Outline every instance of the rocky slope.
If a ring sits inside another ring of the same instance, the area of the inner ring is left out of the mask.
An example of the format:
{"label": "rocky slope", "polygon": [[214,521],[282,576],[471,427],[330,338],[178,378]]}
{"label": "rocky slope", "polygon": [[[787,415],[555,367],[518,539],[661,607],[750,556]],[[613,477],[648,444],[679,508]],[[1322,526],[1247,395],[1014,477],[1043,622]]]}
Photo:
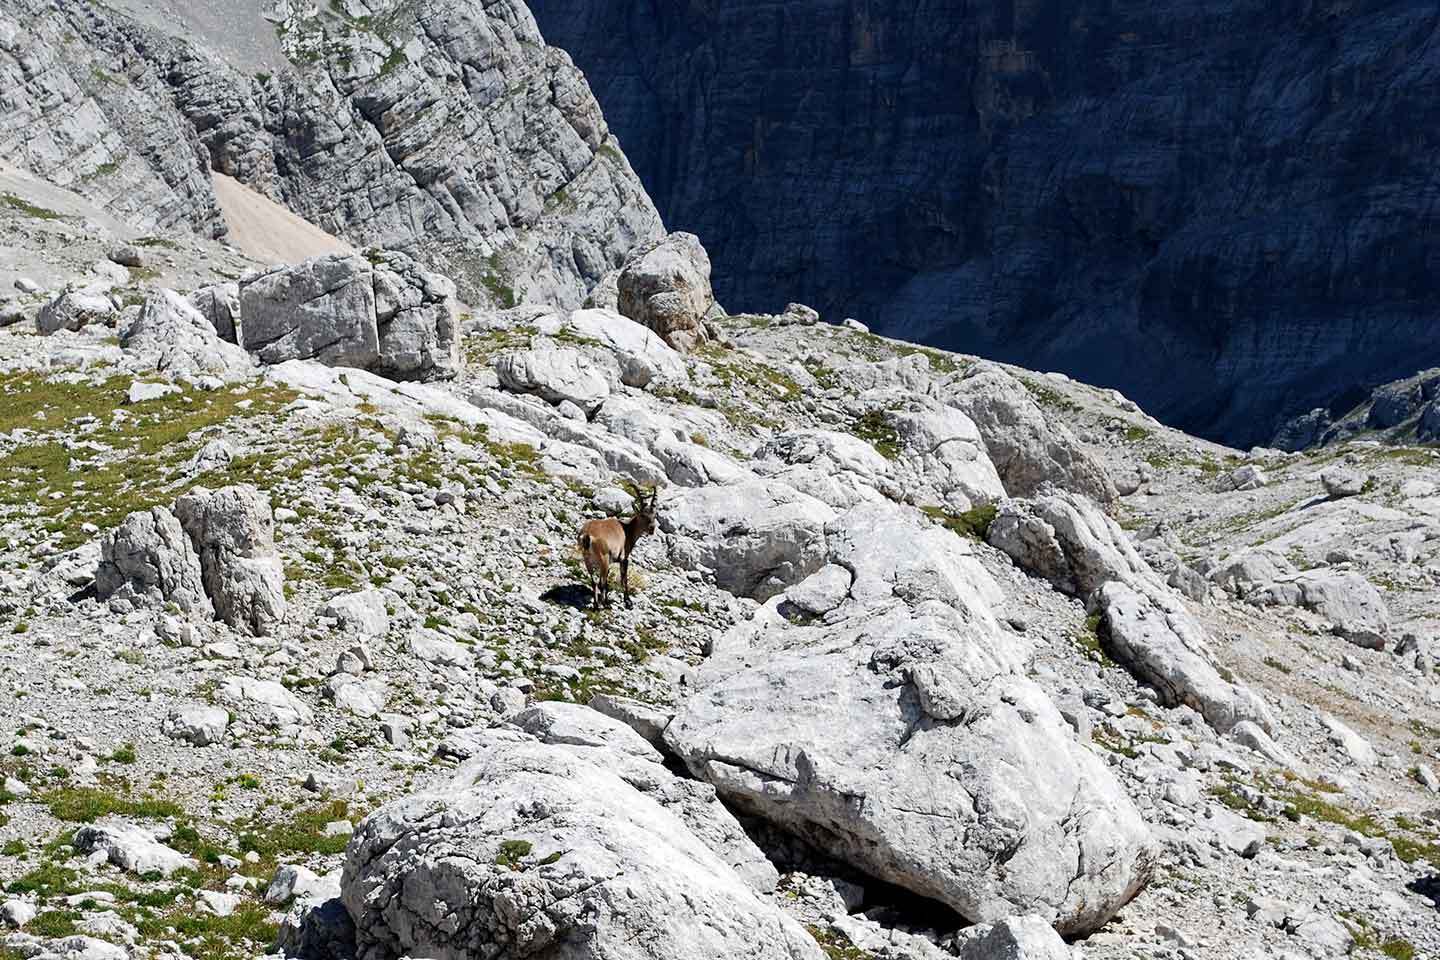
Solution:
{"label": "rocky slope", "polygon": [[545,46],[525,5],[351,0],[324,6],[247,2],[219,10],[187,4],[148,5],[144,23],[103,5],[6,0],[0,7],[0,86],[13,92],[0,111],[0,160],[80,193],[141,231],[186,228],[212,238],[228,231],[211,180],[212,172],[233,177],[329,232],[352,242],[402,248],[455,278],[468,302],[509,305],[527,296],[575,306],[604,275],[620,266],[633,245],[662,234],[659,218],[608,128],[583,79],[562,51]]}
{"label": "rocky slope", "polygon": [[[1440,698],[1433,645],[1440,616],[1440,458],[1433,450],[1354,443],[1302,454],[1241,453],[1164,428],[1115,391],[817,323],[813,311],[721,317],[708,308],[708,270],[696,259],[664,286],[647,250],[616,279],[616,299],[695,348],[682,354],[641,323],[606,307],[457,312],[448,281],[387,250],[272,269],[200,237],[144,235],[62,189],[11,177],[0,232],[26,259],[0,311],[0,669],[7,691],[0,813],[1,949],[16,957],[162,958],[479,956],[936,959],[1440,955],[1435,923],[1440,852]],[[636,549],[635,607],[593,611],[573,537],[582,519],[627,511],[627,483],[660,485],[658,531]],[[659,260],[700,254],[682,237]]]}
{"label": "rocky slope", "polygon": [[851,314],[887,334],[990,356],[1118,387],[1163,421],[1243,447],[1267,441],[1281,420],[1440,361],[1430,329],[1440,298],[1434,279],[1433,144],[1422,132],[1436,127],[1437,22],[1433,5],[1412,0],[1335,4],[1259,2],[1116,4],[1083,0],[1044,4],[934,2],[749,4],[732,0],[657,9],[651,3],[533,0],[544,35],[575,56],[669,224],[699,234],[715,258],[721,302],[756,310],[803,298],[834,320]]}

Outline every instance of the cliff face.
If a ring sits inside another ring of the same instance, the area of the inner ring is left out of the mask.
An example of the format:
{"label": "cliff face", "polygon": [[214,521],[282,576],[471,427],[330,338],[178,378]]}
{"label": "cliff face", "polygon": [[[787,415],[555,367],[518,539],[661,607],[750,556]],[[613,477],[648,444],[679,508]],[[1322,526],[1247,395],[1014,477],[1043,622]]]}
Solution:
{"label": "cliff face", "polygon": [[677,6],[568,0],[532,0],[546,38],[573,53],[668,222],[701,235],[716,265],[717,295],[734,308],[761,308],[801,298],[833,316],[856,315],[887,333],[1054,369],[1120,388],[1158,416],[1196,432],[1244,444],[1267,439],[1282,418],[1440,361],[1433,323],[1440,310],[1436,153],[1440,117],[1440,16],[1433,3],[1399,0],[1115,4],[1112,0],[1060,0],[1046,4],[993,0],[821,0],[765,5],[719,0]]}
{"label": "cliff face", "polygon": [[[602,275],[620,265],[634,244],[662,235],[660,218],[608,129],[586,82],[564,52],[545,45],[529,12],[519,0],[440,2],[436,0],[348,0],[318,7],[250,2],[228,6],[224,13],[172,3],[186,31],[210,28],[194,43],[165,28],[167,4],[154,5],[144,24],[111,10],[82,3],[0,0],[0,86],[17,93],[0,103],[0,159],[96,198],[131,222],[158,227],[185,225],[214,237],[225,233],[208,172],[227,173],[347,241],[405,248],[455,278],[469,301],[505,305],[526,297],[575,306]],[[255,60],[253,50],[280,50]],[[287,66],[268,69],[276,56]]]}

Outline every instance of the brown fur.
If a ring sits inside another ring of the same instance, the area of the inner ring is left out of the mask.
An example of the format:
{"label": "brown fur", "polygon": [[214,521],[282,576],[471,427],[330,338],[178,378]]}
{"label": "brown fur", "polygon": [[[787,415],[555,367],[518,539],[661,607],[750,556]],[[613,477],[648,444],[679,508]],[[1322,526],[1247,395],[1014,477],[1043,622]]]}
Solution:
{"label": "brown fur", "polygon": [[622,587],[626,608],[633,608],[628,581],[628,570],[631,553],[641,537],[653,532],[656,491],[651,490],[648,500],[644,494],[636,496],[636,513],[629,519],[610,518],[588,521],[580,529],[578,542],[590,580],[594,609],[609,605],[609,572],[611,563],[619,563]]}

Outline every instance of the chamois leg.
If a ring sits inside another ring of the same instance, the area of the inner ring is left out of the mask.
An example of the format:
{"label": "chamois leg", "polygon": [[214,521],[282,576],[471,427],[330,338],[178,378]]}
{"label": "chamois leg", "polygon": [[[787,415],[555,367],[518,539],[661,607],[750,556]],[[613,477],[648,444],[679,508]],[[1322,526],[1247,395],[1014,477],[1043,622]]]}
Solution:
{"label": "chamois leg", "polygon": [[600,599],[597,609],[610,607],[610,571],[608,558],[601,557],[598,571],[599,595]]}
{"label": "chamois leg", "polygon": [[628,574],[629,558],[626,556],[620,560],[621,581],[625,605],[627,609],[633,609],[633,605],[628,580]]}

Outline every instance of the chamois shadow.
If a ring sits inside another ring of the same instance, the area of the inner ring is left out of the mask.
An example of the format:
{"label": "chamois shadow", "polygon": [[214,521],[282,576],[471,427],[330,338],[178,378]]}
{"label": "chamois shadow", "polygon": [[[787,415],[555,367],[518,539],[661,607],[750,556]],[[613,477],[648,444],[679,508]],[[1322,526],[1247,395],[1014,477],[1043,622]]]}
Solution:
{"label": "chamois shadow", "polygon": [[1440,874],[1433,873],[1418,878],[1412,881],[1407,885],[1408,889],[1430,900],[1435,910],[1440,911]]}
{"label": "chamois shadow", "polygon": [[592,597],[590,586],[576,583],[566,583],[553,586],[541,594],[541,599],[546,602],[565,606],[579,610],[589,609]]}

